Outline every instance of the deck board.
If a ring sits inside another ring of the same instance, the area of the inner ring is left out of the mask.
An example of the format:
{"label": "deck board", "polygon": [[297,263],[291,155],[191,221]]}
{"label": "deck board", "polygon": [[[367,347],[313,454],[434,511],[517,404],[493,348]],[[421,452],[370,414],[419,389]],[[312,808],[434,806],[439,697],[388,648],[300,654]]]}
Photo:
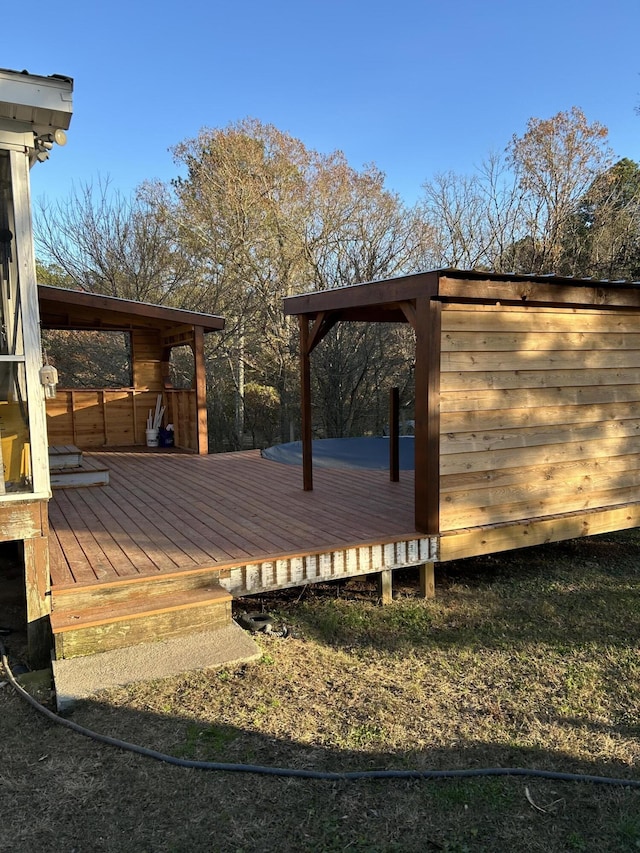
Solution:
{"label": "deck board", "polygon": [[[181,496],[176,497],[174,506],[169,507],[157,497],[159,490],[154,490],[147,480],[144,485],[139,483],[140,470],[131,469],[129,476],[120,476],[117,483],[123,507],[128,520],[142,532],[142,543],[147,553],[151,550],[158,555],[155,560],[161,570],[168,567],[162,565],[163,559],[167,557],[180,567],[190,560],[197,564],[217,558],[207,550],[208,542],[204,541],[204,547],[200,546],[202,539],[183,510]],[[149,540],[153,543],[150,549],[148,544]]]}
{"label": "deck board", "polygon": [[52,532],[51,569],[53,587],[63,588],[78,584],[105,583],[130,578],[287,557],[361,545],[382,544],[416,536],[413,518],[413,472],[403,472],[400,483],[391,483],[387,471],[337,470],[320,469],[314,472],[314,491],[302,491],[302,469],[262,459],[257,451],[202,456],[122,451],[88,453],[91,462],[108,466],[111,475],[109,486],[54,492],[49,511]]}
{"label": "deck board", "polygon": [[[185,550],[193,556],[199,548],[203,552],[199,562],[208,560],[221,561],[237,559],[250,555],[257,548],[265,548],[264,543],[254,544],[246,529],[243,535],[242,522],[237,523],[235,518],[210,510],[206,500],[197,500],[201,497],[192,482],[188,501],[178,496],[173,507],[162,507],[163,522],[174,537],[182,535],[185,541]],[[176,480],[173,478],[165,483],[158,483],[164,487],[174,488]],[[212,538],[211,531],[214,525],[217,531],[216,536]]]}
{"label": "deck board", "polygon": [[[164,530],[171,530],[175,542],[183,541],[185,551],[193,556],[201,548],[200,562],[210,560],[239,559],[252,553],[252,549],[248,545],[252,541],[250,536],[244,535],[235,536],[236,525],[233,518],[216,516],[215,509],[210,509],[213,492],[199,487],[195,477],[189,477],[189,499],[185,501],[182,494],[175,495],[176,484],[184,483],[184,472],[178,467],[172,471],[170,466],[153,466],[153,470],[144,482],[133,488],[129,485],[129,490],[134,493],[140,501],[147,504],[157,518],[161,518]],[[211,534],[211,524],[205,521],[207,513],[212,515],[220,527],[213,546]],[[159,494],[172,497],[173,503],[169,506],[157,499]],[[127,482],[124,475],[117,481],[120,486],[127,487]],[[129,469],[129,475],[136,475],[135,466]],[[195,459],[184,459],[188,466]],[[253,547],[265,547],[263,542]],[[202,498],[198,507],[198,497]]]}

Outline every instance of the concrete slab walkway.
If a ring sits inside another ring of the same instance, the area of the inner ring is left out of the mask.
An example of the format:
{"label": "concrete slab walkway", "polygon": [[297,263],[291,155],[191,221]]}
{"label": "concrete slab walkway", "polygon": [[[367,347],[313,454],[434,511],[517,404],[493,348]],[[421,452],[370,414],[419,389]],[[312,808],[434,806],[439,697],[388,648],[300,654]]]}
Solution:
{"label": "concrete slab walkway", "polygon": [[58,712],[68,710],[78,700],[87,698],[103,690],[136,682],[160,679],[188,672],[231,665],[258,659],[262,653],[251,635],[233,623],[220,629],[91,655],[52,662]]}

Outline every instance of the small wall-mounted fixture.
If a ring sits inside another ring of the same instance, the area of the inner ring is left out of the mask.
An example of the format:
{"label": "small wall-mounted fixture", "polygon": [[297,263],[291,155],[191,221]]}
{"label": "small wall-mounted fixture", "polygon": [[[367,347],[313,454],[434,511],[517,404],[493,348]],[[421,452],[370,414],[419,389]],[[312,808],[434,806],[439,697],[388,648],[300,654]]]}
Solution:
{"label": "small wall-mounted fixture", "polygon": [[58,373],[55,367],[51,366],[47,361],[40,370],[39,373],[40,381],[44,388],[44,393],[46,399],[56,398],[56,386],[58,382]]}
{"label": "small wall-mounted fixture", "polygon": [[48,159],[49,153],[53,147],[54,143],[61,145],[65,145],[67,141],[67,136],[64,130],[56,128],[55,132],[38,135],[34,135],[37,161],[43,162]]}

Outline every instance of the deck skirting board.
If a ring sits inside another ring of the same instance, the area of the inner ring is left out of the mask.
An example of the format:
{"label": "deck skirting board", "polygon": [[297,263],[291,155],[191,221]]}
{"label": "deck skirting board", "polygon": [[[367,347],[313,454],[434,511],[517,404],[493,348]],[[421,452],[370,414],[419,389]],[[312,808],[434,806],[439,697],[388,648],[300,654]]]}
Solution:
{"label": "deck skirting board", "polygon": [[536,518],[516,523],[504,523],[442,533],[439,542],[439,559],[443,562],[556,542],[628,529],[640,526],[640,501],[622,505]]}
{"label": "deck skirting board", "polygon": [[360,545],[353,547],[248,563],[220,569],[219,583],[236,598],[280,589],[374,573],[386,570],[415,566],[437,560],[437,537],[418,537],[382,544]]}

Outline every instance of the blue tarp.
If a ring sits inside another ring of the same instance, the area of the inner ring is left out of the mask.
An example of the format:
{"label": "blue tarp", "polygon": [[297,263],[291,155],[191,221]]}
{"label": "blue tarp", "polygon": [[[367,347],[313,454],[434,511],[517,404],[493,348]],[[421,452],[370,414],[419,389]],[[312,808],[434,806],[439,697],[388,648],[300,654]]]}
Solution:
{"label": "blue tarp", "polygon": [[[318,439],[312,442],[313,464],[315,468],[357,468],[389,470],[389,439],[385,437],[373,438]],[[270,460],[292,465],[302,465],[302,443],[298,441],[274,446],[261,451],[262,456]],[[399,466],[401,470],[414,470],[414,436],[402,436],[399,440]]]}

